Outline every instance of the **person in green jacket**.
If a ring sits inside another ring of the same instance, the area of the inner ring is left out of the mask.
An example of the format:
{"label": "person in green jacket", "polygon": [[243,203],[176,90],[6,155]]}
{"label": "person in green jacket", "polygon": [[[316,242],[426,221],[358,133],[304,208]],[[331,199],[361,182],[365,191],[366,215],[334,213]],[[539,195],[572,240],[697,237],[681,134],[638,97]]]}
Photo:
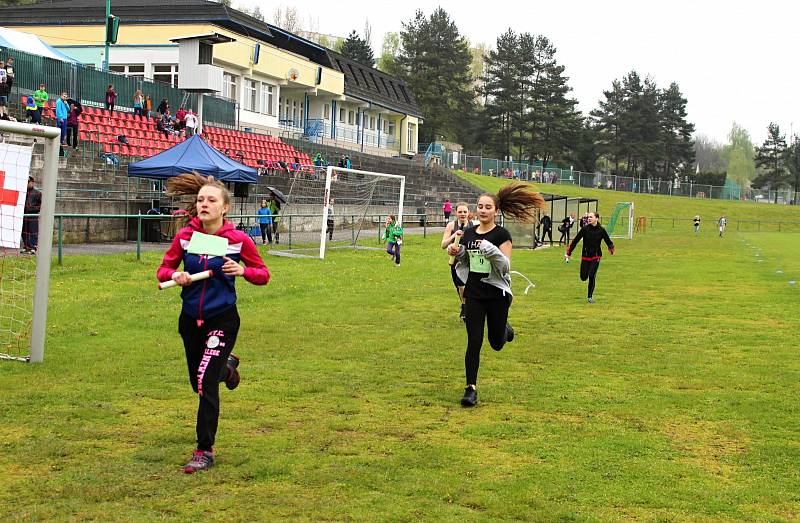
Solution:
{"label": "person in green jacket", "polygon": [[386,220],[385,224],[385,228],[382,239],[388,242],[387,247],[387,253],[394,258],[394,262],[396,266],[400,266],[400,254],[403,238],[403,229],[400,223],[396,219],[394,215],[389,215]]}
{"label": "person in green jacket", "polygon": [[270,200],[269,205],[270,211],[271,209],[273,235],[275,239],[275,243],[279,245],[279,222],[280,220],[278,216],[281,208],[280,203],[277,198],[273,196]]}
{"label": "person in green jacket", "polygon": [[33,123],[40,123],[42,116],[43,112],[43,108],[48,101],[49,100],[49,96],[46,90],[46,83],[41,83],[38,90],[34,92],[33,96],[35,104],[37,108],[37,120]]}

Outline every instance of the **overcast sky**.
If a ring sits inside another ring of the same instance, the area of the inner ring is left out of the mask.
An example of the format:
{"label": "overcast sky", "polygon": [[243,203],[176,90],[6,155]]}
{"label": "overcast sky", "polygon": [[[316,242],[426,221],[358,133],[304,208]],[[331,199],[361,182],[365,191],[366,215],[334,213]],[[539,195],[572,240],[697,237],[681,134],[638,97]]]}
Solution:
{"label": "overcast sky", "polygon": [[759,144],[765,139],[768,122],[775,121],[788,138],[791,130],[800,134],[800,114],[797,101],[800,58],[800,2],[771,0],[714,2],[699,0],[644,1],[640,0],[567,0],[540,2],[513,2],[501,0],[486,2],[443,0],[438,3],[393,2],[353,0],[297,0],[268,7],[258,0],[234,0],[232,5],[253,7],[258,4],[268,21],[272,21],[274,8],[278,5],[296,7],[307,30],[311,18],[321,33],[345,36],[354,29],[362,35],[367,18],[372,28],[372,45],[378,57],[385,32],[398,31],[420,8],[427,16],[438,4],[448,12],[461,32],[472,42],[483,42],[493,46],[498,35],[508,29],[545,35],[556,45],[558,61],[565,66],[574,95],[584,113],[594,109],[614,79],[620,79],[631,70],[653,77],[659,87],[666,87],[675,80],[688,101],[688,118],[696,127],[696,132],[724,143],[733,122],[737,122],[749,131],[754,143]]}

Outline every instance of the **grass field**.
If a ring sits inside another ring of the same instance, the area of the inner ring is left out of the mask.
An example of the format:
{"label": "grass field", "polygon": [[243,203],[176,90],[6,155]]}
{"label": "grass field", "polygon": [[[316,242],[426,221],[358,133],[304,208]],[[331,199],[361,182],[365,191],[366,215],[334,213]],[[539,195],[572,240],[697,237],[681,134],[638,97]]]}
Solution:
{"label": "grass field", "polygon": [[[636,195],[637,215],[688,218],[699,212],[709,218],[698,238],[688,228],[659,228],[618,243],[617,255],[603,258],[593,307],[585,302],[585,285],[578,280],[578,263],[564,264],[562,248],[514,251],[512,265],[538,284],[527,296],[518,292],[509,316],[518,336],[498,354],[485,345],[478,382],[481,403],[474,409],[461,409],[466,338],[439,237],[408,237],[399,270],[381,252],[335,251],[325,261],[266,257],[274,278],[266,288],[239,283],[241,388],[223,392],[216,468],[190,477],[180,472],[193,447],[196,399],[189,387],[177,324],[179,293],[155,290],[154,274],[161,255],[71,256],[52,272],[48,343],[43,366],[0,361],[0,519],[15,521],[137,521],[202,519],[208,521],[420,521],[795,521],[800,519],[799,364],[796,345],[800,283],[800,234],[730,232],[720,240],[709,222],[725,211],[731,220],[800,221],[797,209],[781,206]],[[557,185],[556,193],[599,197],[601,213],[631,195]],[[473,177],[489,189],[501,180]]]}
{"label": "grass field", "polygon": [[[265,289],[238,283],[242,326],[236,350],[242,356],[242,385],[234,392],[223,390],[217,466],[207,473],[185,476],[180,470],[193,448],[196,400],[188,385],[181,343],[177,332],[178,292],[155,291],[154,273],[161,256],[150,253],[139,264],[132,255],[72,256],[53,271],[45,364],[0,363],[0,516],[1,520],[203,521],[420,521],[618,521],[793,521],[800,518],[799,363],[796,349],[798,288],[800,235],[730,233],[721,240],[707,227],[698,238],[675,232],[649,232],[631,241],[619,240],[617,255],[604,258],[593,307],[586,303],[577,263],[564,264],[561,248],[514,252],[513,267],[534,279],[538,288],[516,297],[510,316],[518,336],[498,354],[485,345],[479,379],[480,404],[476,409],[462,410],[464,334],[446,262],[435,238],[408,238],[399,270],[381,252],[337,251],[327,261],[266,258],[274,279]],[[766,213],[772,206],[736,204]]]}

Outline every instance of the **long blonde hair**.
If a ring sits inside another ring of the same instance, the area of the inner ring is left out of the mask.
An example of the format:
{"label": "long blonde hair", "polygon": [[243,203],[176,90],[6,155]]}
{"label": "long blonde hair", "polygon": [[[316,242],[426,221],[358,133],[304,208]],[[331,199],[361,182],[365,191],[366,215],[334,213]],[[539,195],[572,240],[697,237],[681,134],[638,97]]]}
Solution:
{"label": "long blonde hair", "polygon": [[217,180],[212,176],[205,177],[195,172],[178,175],[169,179],[167,185],[167,196],[192,196],[191,200],[187,202],[187,206],[185,209],[191,217],[197,217],[196,201],[196,197],[202,187],[207,186],[212,186],[218,188],[221,192],[224,204],[230,205],[231,201],[230,193],[223,183]]}
{"label": "long blonde hair", "polygon": [[535,223],[537,220],[537,214],[536,209],[544,209],[546,206],[544,198],[537,192],[528,191],[526,184],[516,182],[504,186],[499,190],[497,194],[485,193],[480,195],[479,199],[485,196],[491,198],[494,202],[496,208],[506,216],[510,216],[522,222],[529,223]]}

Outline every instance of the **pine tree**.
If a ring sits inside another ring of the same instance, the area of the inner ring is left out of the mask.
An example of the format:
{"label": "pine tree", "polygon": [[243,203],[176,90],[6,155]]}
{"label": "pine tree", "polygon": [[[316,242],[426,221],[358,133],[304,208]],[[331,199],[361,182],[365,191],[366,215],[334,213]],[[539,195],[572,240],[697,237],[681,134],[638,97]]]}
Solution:
{"label": "pine tree", "polygon": [[497,38],[496,48],[488,52],[485,58],[485,73],[483,86],[481,92],[486,98],[485,111],[484,115],[486,126],[490,131],[494,148],[504,158],[511,155],[512,137],[515,132],[519,130],[520,114],[520,98],[522,94],[522,86],[520,81],[517,61],[519,40],[517,35],[510,29]]}
{"label": "pine tree", "polygon": [[777,203],[777,190],[782,186],[790,184],[789,178],[789,174],[786,168],[786,153],[787,147],[785,136],[780,133],[779,125],[771,122],[768,127],[768,135],[763,144],[756,149],[755,163],[757,167],[761,167],[765,170],[753,180],[753,186],[759,188],[764,187],[775,190],[775,203]]}
{"label": "pine tree", "polygon": [[344,41],[341,48],[340,53],[348,58],[370,67],[373,67],[375,63],[373,52],[369,44],[366,40],[359,37],[359,36],[354,29]]}
{"label": "pine tree", "polygon": [[668,88],[660,93],[660,120],[661,140],[663,149],[662,178],[669,179],[671,173],[676,173],[681,165],[688,169],[694,162],[694,149],[692,139],[695,126],[687,121],[686,105],[687,101],[683,96],[677,83],[673,82]]}
{"label": "pine tree", "polygon": [[467,141],[466,133],[467,123],[474,113],[474,97],[473,80],[470,74],[471,57],[467,40],[460,34],[455,24],[442,8],[437,8],[427,19],[419,9],[413,19],[402,24],[401,39],[402,47],[397,59],[402,78],[407,82],[424,115],[424,124],[420,130],[420,141],[433,141],[442,136],[449,140],[463,143]]}

